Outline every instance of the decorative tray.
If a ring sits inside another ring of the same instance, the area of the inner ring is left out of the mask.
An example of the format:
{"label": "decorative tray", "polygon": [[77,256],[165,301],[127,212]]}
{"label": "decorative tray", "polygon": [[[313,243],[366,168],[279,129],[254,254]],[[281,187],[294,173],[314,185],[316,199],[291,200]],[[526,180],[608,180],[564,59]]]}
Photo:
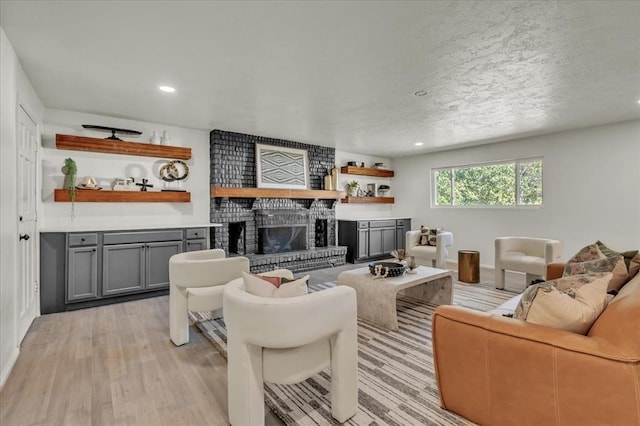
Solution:
{"label": "decorative tray", "polygon": [[405,271],[406,267],[404,264],[397,262],[383,261],[378,262],[371,262],[369,265],[369,269],[371,274],[381,278],[386,277],[396,277],[402,275]]}

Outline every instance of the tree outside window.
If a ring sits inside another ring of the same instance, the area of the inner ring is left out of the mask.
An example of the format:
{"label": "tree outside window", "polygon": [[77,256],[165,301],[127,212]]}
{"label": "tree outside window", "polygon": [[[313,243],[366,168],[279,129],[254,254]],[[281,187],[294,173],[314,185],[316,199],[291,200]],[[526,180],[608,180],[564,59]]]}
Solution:
{"label": "tree outside window", "polygon": [[433,173],[435,187],[434,204],[438,206],[514,206],[519,205],[538,206],[542,205],[542,160],[536,159],[532,160],[523,160],[482,165],[475,165],[435,169]]}

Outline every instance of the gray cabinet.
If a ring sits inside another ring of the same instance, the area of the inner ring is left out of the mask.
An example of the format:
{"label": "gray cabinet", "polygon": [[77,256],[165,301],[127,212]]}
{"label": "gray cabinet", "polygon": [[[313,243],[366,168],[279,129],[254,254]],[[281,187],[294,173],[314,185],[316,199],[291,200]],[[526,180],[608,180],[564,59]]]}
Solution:
{"label": "gray cabinet", "polygon": [[172,242],[152,243],[146,244],[146,257],[145,261],[146,265],[146,289],[151,289],[168,288],[169,284],[169,259],[174,255],[182,252],[182,241],[176,241]]}
{"label": "gray cabinet", "polygon": [[369,228],[363,229],[358,230],[357,243],[358,250],[357,253],[357,259],[365,258],[369,256],[369,239],[370,235],[369,232]]}
{"label": "gray cabinet", "polygon": [[404,237],[405,229],[410,229],[410,219],[386,219],[382,220],[355,221],[347,220],[338,220],[338,235],[339,245],[347,246],[347,261],[351,262],[364,261],[378,259],[390,256],[391,251],[404,247]]}
{"label": "gray cabinet", "polygon": [[126,231],[100,231],[80,233],[58,232],[41,232],[40,237],[40,256],[41,286],[40,299],[41,313],[45,314],[111,303],[145,297],[145,293],[166,294],[169,286],[169,258],[185,250],[191,251],[208,249],[208,242],[206,228],[167,229]]}
{"label": "gray cabinet", "polygon": [[186,251],[188,252],[193,251],[206,250],[207,246],[206,239],[202,239],[187,240],[186,243]]}
{"label": "gray cabinet", "polygon": [[[107,296],[146,290],[155,290],[169,287],[169,261],[170,257],[183,251],[182,233],[174,231],[159,231],[160,232],[132,233],[122,233],[105,236],[104,241],[152,241],[147,242],[107,245],[103,246],[103,276],[102,295]],[[155,241],[163,238],[174,238],[176,241]]]}
{"label": "gray cabinet", "polygon": [[126,244],[103,246],[103,261],[102,296],[108,296],[145,290],[145,244],[137,243],[139,244]]}
{"label": "gray cabinet", "polygon": [[67,268],[67,285],[66,300],[70,302],[97,298],[98,294],[97,250],[96,246],[90,247],[75,247],[69,248]]}

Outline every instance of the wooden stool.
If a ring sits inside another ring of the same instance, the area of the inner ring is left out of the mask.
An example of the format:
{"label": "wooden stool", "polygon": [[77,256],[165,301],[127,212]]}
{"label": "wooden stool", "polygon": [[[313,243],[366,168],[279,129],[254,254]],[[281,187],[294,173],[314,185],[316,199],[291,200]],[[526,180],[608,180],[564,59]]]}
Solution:
{"label": "wooden stool", "polygon": [[458,253],[458,280],[462,282],[471,283],[479,283],[480,279],[480,254],[478,251],[464,250],[460,250]]}

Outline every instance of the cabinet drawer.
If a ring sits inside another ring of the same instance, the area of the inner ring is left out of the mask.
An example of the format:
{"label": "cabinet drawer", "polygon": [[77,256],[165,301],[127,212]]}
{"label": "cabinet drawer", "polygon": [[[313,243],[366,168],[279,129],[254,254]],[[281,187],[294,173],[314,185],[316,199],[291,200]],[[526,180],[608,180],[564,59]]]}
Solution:
{"label": "cabinet drawer", "polygon": [[191,229],[187,229],[186,232],[186,239],[196,239],[205,238],[205,229],[203,228],[195,228]]}
{"label": "cabinet drawer", "polygon": [[365,229],[369,228],[369,222],[367,221],[359,221],[358,224],[358,229]]}
{"label": "cabinet drawer", "polygon": [[84,246],[92,246],[97,245],[97,233],[86,233],[84,234],[69,234],[69,247]]}
{"label": "cabinet drawer", "polygon": [[103,244],[107,245],[116,244],[138,243],[182,240],[183,234],[183,230],[167,230],[165,231],[139,232],[106,233],[104,235]]}
{"label": "cabinet drawer", "polygon": [[403,226],[405,221],[404,219],[397,219],[396,221],[396,225],[399,226]]}
{"label": "cabinet drawer", "polygon": [[394,220],[381,220],[377,221],[370,221],[369,223],[369,227],[372,228],[376,228],[395,227],[396,225],[396,221]]}

